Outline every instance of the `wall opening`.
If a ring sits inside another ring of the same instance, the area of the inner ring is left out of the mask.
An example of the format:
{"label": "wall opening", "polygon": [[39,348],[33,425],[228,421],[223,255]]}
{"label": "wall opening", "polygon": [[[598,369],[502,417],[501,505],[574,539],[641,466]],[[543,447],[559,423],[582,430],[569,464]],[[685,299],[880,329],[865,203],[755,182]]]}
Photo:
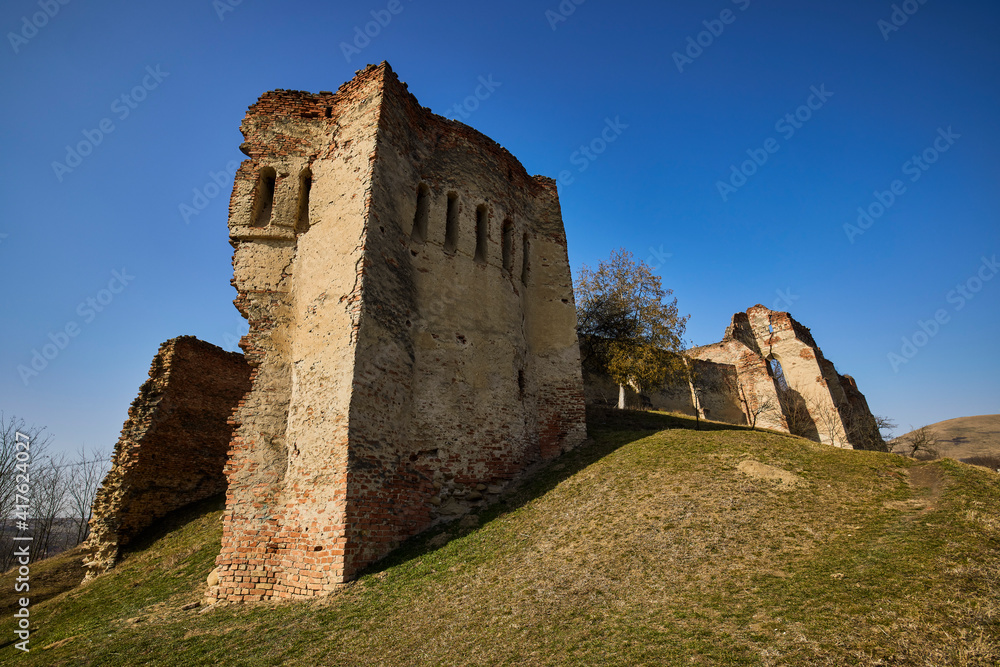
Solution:
{"label": "wall opening", "polygon": [[504,272],[510,275],[513,270],[513,224],[510,219],[506,219],[503,224],[502,231],[502,264]]}
{"label": "wall opening", "polygon": [[780,362],[772,356],[768,360],[768,367],[771,375],[781,391],[788,391],[789,387],[788,383]]}
{"label": "wall opening", "polygon": [[486,204],[481,204],[477,207],[476,214],[476,247],[474,260],[479,263],[487,263],[487,257],[488,231],[489,216]]}
{"label": "wall opening", "polygon": [[444,248],[446,252],[454,253],[457,247],[458,235],[458,195],[454,192],[449,192],[447,196],[446,227]]}
{"label": "wall opening", "polygon": [[523,370],[518,370],[518,378],[517,380],[518,384],[519,398],[523,401],[525,397],[525,374]]}
{"label": "wall opening", "polygon": [[527,286],[530,268],[529,265],[530,247],[528,234],[524,233],[522,240],[522,261],[521,282]]}
{"label": "wall opening", "polygon": [[426,240],[428,227],[430,196],[430,191],[428,186],[424,183],[420,183],[417,190],[417,201],[416,208],[411,235],[411,239],[421,243]]}
{"label": "wall opening", "polygon": [[312,182],[312,174],[311,169],[307,167],[302,170],[299,175],[299,191],[297,212],[296,227],[296,232],[303,232],[308,231],[310,225],[309,216],[309,199]]}
{"label": "wall opening", "polygon": [[259,172],[254,197],[254,203],[251,216],[251,225],[255,227],[266,227],[270,222],[272,212],[276,182],[276,171],[270,167],[262,167]]}

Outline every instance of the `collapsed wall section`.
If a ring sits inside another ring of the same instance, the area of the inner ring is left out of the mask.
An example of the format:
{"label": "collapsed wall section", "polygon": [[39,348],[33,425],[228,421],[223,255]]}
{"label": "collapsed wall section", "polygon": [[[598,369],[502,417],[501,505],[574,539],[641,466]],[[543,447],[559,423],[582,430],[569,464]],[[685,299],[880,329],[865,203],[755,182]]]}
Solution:
{"label": "collapsed wall section", "polygon": [[232,429],[228,421],[236,405],[250,388],[250,371],[241,354],[228,352],[189,335],[164,342],[152,362],[149,375],[131,406],[113,455],[112,466],[95,498],[88,544],[94,551],[87,564],[90,577],[114,566],[120,550],[141,531],[169,512],[224,491],[227,482],[223,473]]}

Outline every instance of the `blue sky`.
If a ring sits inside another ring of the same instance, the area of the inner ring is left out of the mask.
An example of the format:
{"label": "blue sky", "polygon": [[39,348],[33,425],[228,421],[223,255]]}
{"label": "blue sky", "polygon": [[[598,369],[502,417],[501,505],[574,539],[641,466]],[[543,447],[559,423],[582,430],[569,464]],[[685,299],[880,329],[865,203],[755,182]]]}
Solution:
{"label": "blue sky", "polygon": [[[9,0],[0,11],[4,133],[0,137],[0,180],[8,213],[0,223],[0,256],[6,268],[0,348],[0,410],[49,429],[59,450],[113,445],[160,342],[187,333],[231,349],[246,326],[234,307],[226,221],[232,163],[241,161],[239,125],[247,107],[268,89],[334,90],[367,64],[388,60],[424,106],[462,119],[505,146],[533,173],[558,177],[573,272],[623,246],[651,263],[691,318],[688,336],[696,345],[719,340],[732,314],[758,303],[788,311],[812,331],[827,357],[856,379],[874,411],[914,427],[952,417],[1000,412],[1000,282],[991,263],[1000,252],[1000,86],[1000,6],[984,1],[839,2],[738,0],[609,3],[596,0],[484,3],[420,0],[357,2],[190,0],[160,3]],[[48,343],[49,360],[36,376],[20,373]],[[859,207],[876,214],[858,226]],[[184,219],[182,204],[199,211]]]}

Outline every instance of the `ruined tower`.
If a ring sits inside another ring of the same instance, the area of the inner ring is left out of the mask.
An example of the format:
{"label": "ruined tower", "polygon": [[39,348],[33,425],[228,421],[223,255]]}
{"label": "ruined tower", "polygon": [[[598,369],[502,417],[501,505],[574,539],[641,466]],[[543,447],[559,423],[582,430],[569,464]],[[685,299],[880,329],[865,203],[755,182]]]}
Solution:
{"label": "ruined tower", "polygon": [[236,174],[229,216],[237,307],[249,321],[250,333],[240,341],[252,370],[253,387],[238,407],[227,467],[228,489],[216,598],[242,600],[315,595],[332,589],[421,529],[487,501],[529,464],[558,455],[585,439],[584,407],[571,276],[555,181],[527,173],[511,154],[481,133],[422,108],[386,63],[368,67],[334,93],[272,90],[251,106],[242,125],[247,159]]}
{"label": "ruined tower", "polygon": [[773,408],[760,413],[759,426],[795,433],[823,443],[845,448],[875,449],[883,442],[866,400],[850,376],[839,374],[832,362],[825,358],[808,329],[785,312],[774,311],[758,304],[745,312],[735,314],[721,342],[688,351],[692,358],[735,366],[738,381],[734,397],[752,411],[765,402]]}

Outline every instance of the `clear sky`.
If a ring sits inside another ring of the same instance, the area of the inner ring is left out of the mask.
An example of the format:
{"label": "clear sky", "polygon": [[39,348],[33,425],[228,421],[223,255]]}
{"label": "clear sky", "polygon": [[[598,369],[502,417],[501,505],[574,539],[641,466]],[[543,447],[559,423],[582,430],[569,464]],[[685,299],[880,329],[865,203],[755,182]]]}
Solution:
{"label": "clear sky", "polygon": [[67,0],[7,0],[0,10],[3,91],[0,178],[7,213],[0,222],[0,258],[5,266],[0,344],[0,410],[50,430],[56,449],[113,445],[160,342],[187,333],[233,350],[246,327],[235,308],[226,220],[232,165],[241,160],[239,125],[247,107],[268,89],[334,90],[367,64],[388,60],[424,106],[460,119],[506,146],[533,173],[558,177],[573,272],[623,246],[654,266],[690,318],[689,337],[696,345],[719,341],[733,313],[759,303],[789,312],[808,327],[840,372],[854,375],[874,412],[914,426],[960,416],[1000,412],[1000,266],[1000,182],[1000,6],[991,0],[878,2],[873,0],[547,1],[472,2],[419,0],[370,1],[178,0],[168,3]]}

